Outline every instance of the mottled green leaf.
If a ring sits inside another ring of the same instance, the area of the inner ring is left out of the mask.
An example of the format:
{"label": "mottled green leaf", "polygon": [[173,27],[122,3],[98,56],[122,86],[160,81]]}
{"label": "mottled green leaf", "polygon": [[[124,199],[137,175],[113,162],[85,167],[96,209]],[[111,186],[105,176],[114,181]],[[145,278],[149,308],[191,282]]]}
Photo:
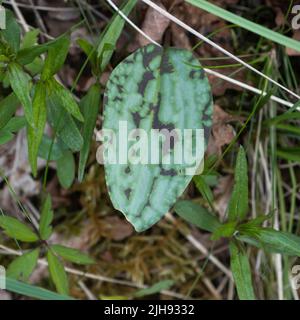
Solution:
{"label": "mottled green leaf", "polygon": [[[182,133],[184,129],[203,129],[205,141],[200,142],[204,152],[211,125],[212,109],[212,99],[210,87],[203,69],[197,59],[193,57],[192,53],[186,50],[171,48],[164,49],[154,45],[149,45],[138,50],[127,58],[114,69],[107,84],[104,100],[104,118],[103,129],[112,130],[116,135],[120,135],[119,126],[121,121],[125,121],[129,132],[134,129],[144,129],[149,137],[151,129],[156,129],[156,135],[158,130],[175,128]],[[186,162],[174,163],[174,146],[179,144],[175,138],[174,145],[159,155],[158,164],[134,163],[130,162],[111,164],[105,161],[105,173],[110,197],[115,208],[121,211],[134,226],[137,231],[145,230],[160,220],[182,194],[191,180],[204,156],[198,156],[194,163],[194,170],[189,170],[190,166]],[[123,145],[123,150],[117,152],[127,156],[129,151],[134,147],[135,143],[131,140],[127,145]],[[165,164],[162,160],[168,156],[172,157],[171,164]],[[195,136],[189,142],[195,147]],[[141,139],[142,144],[146,141]]]}
{"label": "mottled green leaf", "polygon": [[57,162],[57,173],[58,179],[60,183],[64,188],[68,189],[72,184],[74,180],[75,176],[75,162],[73,154],[69,151],[65,151],[62,158],[58,159]]}
{"label": "mottled green leaf", "polygon": [[51,224],[53,219],[53,214],[51,200],[51,196],[48,194],[45,201],[44,202],[42,209],[39,226],[39,231],[41,238],[41,239],[46,240],[49,238],[52,232],[52,228]]}
{"label": "mottled green leaf", "polygon": [[47,256],[48,266],[51,278],[55,285],[57,292],[64,295],[68,295],[69,293],[68,279],[63,265],[61,263],[56,255],[54,255],[50,250],[47,252]]}
{"label": "mottled green leaf", "polygon": [[81,109],[83,113],[84,118],[84,122],[82,131],[83,141],[83,146],[80,152],[79,166],[78,171],[78,177],[79,181],[82,181],[87,160],[90,149],[91,141],[94,129],[96,124],[97,116],[99,111],[100,99],[100,85],[93,85],[89,90],[87,94],[80,103]]}
{"label": "mottled green leaf", "polygon": [[248,176],[246,155],[244,150],[242,146],[241,146],[237,157],[235,171],[235,182],[232,193],[229,203],[228,208],[228,214],[229,220],[243,220],[246,216],[248,212]]}
{"label": "mottled green leaf", "polygon": [[46,89],[43,82],[38,82],[35,88],[35,92],[33,100],[33,127],[29,126],[27,129],[28,147],[29,160],[31,165],[33,175],[36,176],[37,172],[37,164],[38,152],[40,144],[41,143],[47,118],[46,97]]}
{"label": "mottled green leaf", "polygon": [[39,254],[39,249],[36,249],[32,251],[24,254],[19,257],[14,259],[12,263],[8,266],[7,272],[7,276],[17,280],[20,280],[26,282],[32,273],[35,268],[36,267]]}
{"label": "mottled green leaf", "polygon": [[69,261],[78,264],[93,264],[94,262],[94,260],[87,255],[78,250],[60,245],[52,245],[51,247],[52,249],[56,254]]}
{"label": "mottled green leaf", "polygon": [[24,108],[25,115],[29,125],[33,126],[33,122],[32,105],[30,94],[31,86],[31,80],[29,75],[25,72],[23,70],[21,66],[14,62],[10,63],[8,68],[9,74],[9,78],[10,84],[14,92],[20,101]]}
{"label": "mottled green leaf", "polygon": [[185,220],[194,225],[195,225],[201,229],[211,232],[213,232],[221,225],[217,218],[214,216],[206,209],[200,205],[195,203],[191,201],[184,200],[180,200],[176,202],[174,207],[174,211],[181,217]]}
{"label": "mottled green leaf", "polygon": [[4,231],[7,235],[17,240],[23,241],[26,242],[34,242],[38,240],[38,236],[27,226],[24,224],[20,222],[15,218],[7,216],[0,216],[0,227],[5,230]]}
{"label": "mottled green leaf", "polygon": [[70,40],[69,36],[63,36],[58,39],[57,42],[48,49],[48,53],[41,76],[42,80],[47,80],[49,79],[53,76],[60,70],[64,63],[68,53],[68,51],[70,44]]}

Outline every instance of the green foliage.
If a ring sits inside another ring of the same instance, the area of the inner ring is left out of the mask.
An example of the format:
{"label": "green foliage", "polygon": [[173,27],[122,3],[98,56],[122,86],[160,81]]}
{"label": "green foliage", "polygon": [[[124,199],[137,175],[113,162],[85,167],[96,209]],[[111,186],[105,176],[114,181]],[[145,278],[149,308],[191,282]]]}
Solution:
{"label": "green foliage", "polygon": [[31,166],[34,177],[37,173],[37,164],[38,152],[40,144],[41,143],[47,118],[46,95],[46,91],[43,82],[38,82],[36,86],[33,101],[33,127],[29,126],[28,127],[27,133],[28,143],[29,159]]}
{"label": "green foliage", "polygon": [[75,162],[73,154],[70,151],[66,150],[60,159],[57,160],[57,175],[60,183],[65,189],[69,188],[72,184],[74,180],[75,176]]}
{"label": "green foliage", "polygon": [[41,214],[39,226],[39,230],[40,236],[42,240],[47,240],[50,236],[52,233],[52,228],[51,224],[53,220],[53,212],[51,206],[51,199],[50,195],[47,195],[46,199],[43,205]]}
{"label": "green foliage", "polygon": [[95,261],[88,256],[89,255],[84,254],[78,250],[71,248],[66,247],[61,245],[52,245],[51,248],[55,253],[63,258],[68,261],[73,262],[77,264],[93,264],[94,262]]}
{"label": "green foliage", "polygon": [[88,157],[94,128],[95,128],[97,117],[99,111],[100,99],[100,86],[96,84],[96,85],[91,86],[86,96],[81,100],[80,105],[84,118],[84,122],[82,130],[83,144],[80,154],[78,173],[78,181],[82,181],[84,174],[84,172]]}
{"label": "green foliage", "polygon": [[214,232],[221,224],[215,216],[211,214],[208,210],[201,206],[193,202],[185,200],[180,200],[176,202],[174,207],[174,211],[181,217],[190,223],[194,224],[201,229],[211,232]]}
{"label": "green foliage", "polygon": [[[111,22],[106,29],[102,37],[97,49],[97,54],[98,62],[96,62],[101,64],[100,70],[103,71],[106,67],[109,62],[114,51],[115,46],[117,41],[120,36],[125,23],[125,21],[120,15],[116,14],[115,15]],[[132,10],[136,4],[138,0],[128,0],[123,7],[120,8],[125,15],[128,15]]]}
{"label": "green foliage", "polygon": [[39,249],[36,249],[32,251],[27,253],[26,253],[19,257],[14,260],[13,261],[8,267],[7,272],[7,276],[12,278],[18,280],[26,282],[35,268],[36,267],[39,254]]}
{"label": "green foliage", "polygon": [[254,290],[253,289],[251,275],[251,270],[248,258],[246,253],[244,249],[241,244],[237,245],[232,241],[230,244],[231,268],[237,289],[238,295],[241,300],[255,300]]}
{"label": "green foliage", "polygon": [[[196,226],[207,231],[212,232],[212,240],[217,240],[222,237],[230,239],[230,247],[231,267],[237,290],[238,295],[241,300],[254,300],[255,296],[251,278],[251,269],[244,243],[266,250],[268,252],[294,256],[300,256],[300,237],[287,232],[278,231],[271,228],[263,228],[262,225],[265,221],[271,218],[272,214],[262,215],[250,220],[246,221],[248,210],[248,180],[247,173],[248,171],[245,150],[241,146],[237,156],[235,170],[235,182],[227,210],[228,214],[228,220],[221,224],[212,214],[202,207],[190,201],[178,201],[175,206],[174,209],[181,217]],[[204,178],[206,173],[205,169],[202,178],[195,179],[196,185],[203,196],[208,202],[212,202],[211,196],[205,196],[210,193],[204,192],[205,188]]]}
{"label": "green foliage", "polygon": [[15,218],[6,216],[0,216],[0,227],[5,230],[4,231],[7,235],[14,239],[26,242],[34,242],[38,241],[38,237],[29,227],[24,224],[20,222]]}
{"label": "green foliage", "polygon": [[48,266],[49,268],[49,272],[54,283],[56,288],[57,292],[64,295],[68,295],[69,294],[69,290],[68,279],[66,273],[62,264],[59,260],[57,256],[50,251],[48,251],[47,256]]}
{"label": "green foliage", "polygon": [[283,35],[281,33],[270,30],[270,29],[253,22],[238,15],[232,13],[222,8],[207,1],[203,0],[187,0],[185,1],[197,7],[207,11],[214,15],[219,17],[234,24],[246,29],[259,35],[274,42],[287,47],[300,51],[300,46],[299,41],[296,40]]}
{"label": "green foliage", "polygon": [[6,289],[11,292],[12,292],[29,297],[42,300],[73,300],[71,297],[63,295],[58,294],[54,292],[35,286],[29,285],[29,284],[18,281],[7,276],[6,281]]}
{"label": "green foliage", "polygon": [[235,182],[232,193],[229,203],[228,208],[228,212],[229,220],[234,221],[239,220],[243,220],[246,216],[248,212],[248,181],[247,162],[245,153],[244,148],[240,147],[237,158],[235,170]]}

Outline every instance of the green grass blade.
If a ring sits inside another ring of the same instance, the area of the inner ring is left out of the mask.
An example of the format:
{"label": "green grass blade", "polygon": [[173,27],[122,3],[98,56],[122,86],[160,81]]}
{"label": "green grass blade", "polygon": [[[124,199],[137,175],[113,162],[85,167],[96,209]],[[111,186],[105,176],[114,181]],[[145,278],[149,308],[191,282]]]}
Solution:
{"label": "green grass blade", "polygon": [[58,294],[54,292],[35,286],[30,285],[10,278],[6,278],[6,290],[12,292],[23,295],[28,297],[33,298],[44,300],[75,300],[71,297],[67,296]]}
{"label": "green grass blade", "polygon": [[185,1],[193,5],[225,20],[235,24],[241,27],[257,34],[276,43],[295,50],[300,51],[300,42],[285,36],[253,22],[239,16],[208,2],[204,0],[187,0]]}

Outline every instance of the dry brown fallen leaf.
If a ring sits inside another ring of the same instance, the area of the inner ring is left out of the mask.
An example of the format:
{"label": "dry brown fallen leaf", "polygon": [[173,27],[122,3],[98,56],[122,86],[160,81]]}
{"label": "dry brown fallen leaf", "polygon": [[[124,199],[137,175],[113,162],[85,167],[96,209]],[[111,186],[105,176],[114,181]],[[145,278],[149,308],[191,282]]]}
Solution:
{"label": "dry brown fallen leaf", "polygon": [[[145,18],[142,25],[142,29],[150,38],[159,43],[162,39],[165,31],[169,26],[170,20],[161,14],[151,7],[148,7]],[[128,51],[135,51],[138,47],[145,46],[151,42],[142,35],[138,33],[135,41],[129,46]],[[162,8],[162,9],[167,10],[159,0],[156,4]]]}
{"label": "dry brown fallen leaf", "polygon": [[[300,56],[300,52],[290,48],[286,48],[286,51],[287,55],[292,56]],[[300,30],[295,30],[297,31],[294,31],[293,39],[300,41]]]}
{"label": "dry brown fallen leaf", "polygon": [[222,110],[220,106],[216,105],[214,106],[213,121],[212,132],[208,144],[207,153],[208,155],[215,154],[222,154],[222,146],[229,144],[234,138],[236,133],[232,125],[228,122],[235,121],[241,121],[243,118],[235,116],[229,114]]}

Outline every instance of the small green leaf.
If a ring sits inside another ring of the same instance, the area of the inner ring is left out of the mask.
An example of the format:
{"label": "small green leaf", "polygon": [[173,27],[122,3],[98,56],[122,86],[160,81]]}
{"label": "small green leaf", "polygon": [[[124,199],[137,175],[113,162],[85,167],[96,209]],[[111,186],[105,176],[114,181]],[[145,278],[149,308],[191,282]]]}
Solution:
{"label": "small green leaf", "polygon": [[39,254],[39,249],[36,249],[32,251],[27,253],[26,253],[19,257],[15,259],[14,260],[8,267],[7,272],[7,276],[12,278],[18,280],[26,282],[32,273],[35,268],[36,267]]}
{"label": "small green leaf", "polygon": [[12,93],[6,97],[2,100],[0,102],[0,129],[1,129],[5,126],[15,113],[17,109],[20,104],[18,99],[14,93]]}
{"label": "small green leaf", "polygon": [[146,296],[155,294],[168,289],[174,284],[174,281],[172,280],[165,280],[161,281],[148,288],[142,289],[134,293],[134,297],[138,297],[138,298]]}
{"label": "small green leaf", "polygon": [[221,225],[217,218],[214,216],[207,210],[203,207],[191,201],[184,200],[180,200],[176,202],[174,208],[175,212],[182,218],[190,223],[195,225],[201,229],[211,232],[215,231]]}
{"label": "small green leaf", "polygon": [[53,76],[60,70],[64,63],[68,53],[68,51],[70,44],[70,39],[69,37],[65,35],[65,36],[59,38],[55,44],[49,48],[47,58],[46,58],[44,66],[41,77],[42,80],[49,80]]}
{"label": "small green leaf", "polygon": [[93,264],[94,262],[94,260],[87,255],[83,253],[78,250],[71,248],[66,247],[61,245],[52,245],[51,247],[54,252],[66,260],[73,262],[77,264]]}
{"label": "small green leaf", "polygon": [[93,71],[95,72],[98,66],[97,65],[97,53],[94,46],[84,39],[78,39],[77,42],[80,47],[84,52],[88,58],[92,66]]}
{"label": "small green leaf", "polygon": [[92,86],[89,90],[87,94],[82,100],[80,104],[84,117],[84,122],[82,131],[83,139],[83,146],[80,152],[79,166],[78,171],[78,177],[79,181],[82,181],[87,160],[90,149],[91,141],[94,129],[96,124],[97,116],[99,111],[100,97],[100,86],[96,84]]}
{"label": "small green leaf", "polygon": [[[116,43],[120,36],[124,26],[125,20],[118,14],[116,14],[109,25],[106,29],[97,49],[98,58],[100,58],[101,68],[100,68],[102,72],[105,69],[110,60],[114,50]],[[132,10],[136,4],[137,0],[128,0],[125,5],[120,9],[125,15],[129,15]]]}
{"label": "small green leaf", "polygon": [[72,93],[70,92],[66,89],[54,79],[48,82],[48,90],[49,98],[51,99],[55,99],[59,104],[62,107],[69,113],[73,116],[78,120],[82,122],[84,119],[81,113],[78,105],[74,99]]}
{"label": "small green leaf", "polygon": [[40,144],[41,143],[47,118],[46,97],[46,92],[44,84],[42,82],[38,82],[35,88],[35,92],[33,100],[33,123],[34,127],[28,126],[27,130],[28,146],[29,159],[31,166],[34,177],[37,173],[37,164],[38,152]]}
{"label": "small green leaf", "polygon": [[0,227],[3,228],[6,234],[14,239],[26,242],[33,242],[38,241],[38,236],[28,227],[24,224],[20,222],[15,218],[6,216],[0,216]]}
{"label": "small green leaf", "polygon": [[223,224],[214,231],[212,236],[211,239],[213,240],[217,240],[223,237],[227,238],[232,237],[236,230],[237,224],[237,222],[233,221],[225,224]]}
{"label": "small green leaf", "polygon": [[57,173],[59,181],[62,186],[67,189],[71,186],[74,180],[75,176],[75,162],[73,154],[69,151],[65,151],[63,157],[57,160]]}
{"label": "small green leaf", "polygon": [[253,289],[251,275],[251,270],[248,258],[243,248],[239,248],[234,242],[231,242],[230,245],[231,267],[238,294],[240,300],[255,300],[254,290]]}
{"label": "small green leaf", "polygon": [[205,200],[210,204],[212,204],[213,200],[213,194],[209,186],[206,182],[203,176],[197,175],[199,176],[194,176],[194,178],[193,179],[197,188]]}
{"label": "small green leaf", "polygon": [[239,150],[236,163],[235,174],[235,182],[232,194],[229,203],[228,208],[228,212],[229,220],[233,221],[234,220],[243,220],[246,216],[248,212],[248,179],[246,153],[241,145]]}
{"label": "small green leaf", "polygon": [[31,79],[29,75],[23,71],[22,67],[13,61],[12,63],[10,63],[8,68],[9,74],[9,78],[10,84],[14,92],[20,101],[24,108],[25,115],[28,122],[31,126],[33,126],[33,122],[32,105],[30,96],[31,84]]}
{"label": "small green leaf", "polygon": [[287,232],[278,231],[270,228],[259,228],[257,234],[257,238],[261,243],[263,248],[265,246],[273,251],[287,255],[296,256],[300,257],[300,237]]}
{"label": "small green leaf", "polygon": [[51,202],[51,198],[49,194],[48,194],[44,203],[43,206],[40,219],[39,228],[41,239],[46,240],[49,238],[52,232],[52,228],[51,224],[53,219],[53,212],[51,208],[52,207]]}
{"label": "small green leaf", "polygon": [[0,145],[4,144],[10,141],[14,138],[14,136],[11,132],[3,130],[1,130],[0,133]]}
{"label": "small green leaf", "polygon": [[48,251],[47,254],[47,258],[49,270],[51,278],[55,285],[57,292],[64,295],[68,295],[69,293],[68,279],[65,271],[64,267],[56,256],[50,251]]}
{"label": "small green leaf", "polygon": [[57,134],[64,143],[67,146],[73,151],[77,151],[81,150],[83,143],[83,139],[77,126],[74,120],[71,115],[67,113],[65,109],[61,107],[60,101],[55,94],[47,100],[48,112],[49,120],[52,126],[55,130]]}
{"label": "small green leaf", "polygon": [[29,47],[24,48],[19,51],[16,58],[17,62],[22,65],[27,65],[34,61],[34,59],[38,57],[42,54],[46,52],[52,47],[56,47],[57,43],[64,36],[61,36],[57,38],[46,43],[39,45],[33,45]]}
{"label": "small green leaf", "polygon": [[22,116],[18,116],[10,119],[8,123],[7,123],[3,129],[4,130],[10,132],[15,133],[22,129],[26,124],[27,123],[25,118]]}
{"label": "small green leaf", "polygon": [[32,298],[43,300],[74,300],[73,298],[68,296],[62,295],[56,293],[37,286],[30,285],[23,282],[18,281],[9,277],[7,277],[6,282],[6,290],[12,292],[25,296]]}
{"label": "small green leaf", "polygon": [[[44,135],[41,142],[39,149],[38,155],[43,159],[52,161],[56,161],[62,157],[65,150],[67,150],[67,146],[63,145],[63,143],[54,142],[52,146],[52,140],[54,139],[50,139],[48,136]],[[51,153],[49,157],[50,150],[51,148]]]}
{"label": "small green leaf", "polygon": [[36,45],[38,38],[39,33],[40,33],[39,29],[34,29],[25,33],[25,34],[22,40],[21,49],[29,48],[30,47]]}
{"label": "small green leaf", "polygon": [[5,8],[6,14],[6,28],[0,32],[2,36],[11,48],[15,53],[19,50],[20,46],[20,28],[15,18],[13,13],[9,10]]}

